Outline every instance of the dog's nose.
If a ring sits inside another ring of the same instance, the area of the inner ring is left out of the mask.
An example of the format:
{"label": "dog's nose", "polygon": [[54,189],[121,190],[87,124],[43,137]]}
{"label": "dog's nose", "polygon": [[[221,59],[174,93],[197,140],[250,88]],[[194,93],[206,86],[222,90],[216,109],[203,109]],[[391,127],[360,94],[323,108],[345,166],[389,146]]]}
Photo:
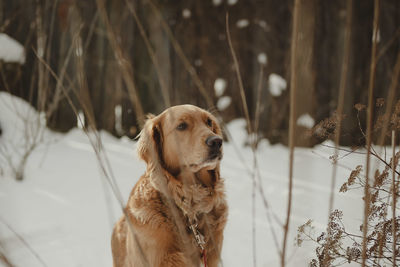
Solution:
{"label": "dog's nose", "polygon": [[223,142],[222,138],[221,138],[217,136],[209,136],[206,140],[206,144],[211,148],[218,149],[222,146],[222,142]]}

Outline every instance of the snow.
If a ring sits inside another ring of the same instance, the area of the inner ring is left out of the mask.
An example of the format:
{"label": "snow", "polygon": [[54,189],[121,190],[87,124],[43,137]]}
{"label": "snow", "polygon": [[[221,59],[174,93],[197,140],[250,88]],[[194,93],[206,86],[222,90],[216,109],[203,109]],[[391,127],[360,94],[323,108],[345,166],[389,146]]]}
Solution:
{"label": "snow", "polygon": [[215,96],[216,95],[218,97],[222,96],[225,91],[227,84],[226,80],[222,78],[217,78],[214,83]]}
{"label": "snow", "polygon": [[244,28],[248,26],[249,26],[249,21],[246,19],[241,19],[237,21],[236,26],[239,28]]}
{"label": "snow", "polygon": [[[120,207],[107,182],[99,170],[99,164],[86,135],[80,129],[76,128],[65,134],[54,133],[46,129],[43,142],[33,152],[27,162],[24,181],[18,182],[7,172],[0,172],[0,231],[1,249],[15,266],[43,266],[27,247],[13,232],[17,232],[48,266],[68,267],[73,266],[112,266],[110,239],[113,225],[122,213]],[[283,235],[282,228],[274,218],[272,225],[268,222],[266,213],[274,214],[280,222],[285,221],[288,190],[288,149],[282,145],[271,145],[265,139],[259,143],[256,155],[260,172],[261,185],[270,208],[266,210],[258,190],[255,199],[255,217],[252,213],[252,200],[253,184],[252,180],[253,156],[251,149],[242,145],[248,140],[245,120],[237,119],[226,125],[233,139],[224,144],[224,158],[221,164],[221,174],[226,183],[226,190],[229,207],[229,217],[225,232],[222,258],[224,266],[253,266],[252,227],[254,217],[257,266],[279,266],[279,256],[271,234],[275,231],[280,247]],[[321,145],[310,149],[296,148],[295,153],[293,200],[292,213],[288,243],[288,266],[306,266],[310,258],[314,256],[314,246],[306,242],[300,249],[293,246],[297,227],[312,218],[317,231],[323,230],[326,223],[329,198],[331,162],[328,157],[334,153],[331,148]],[[100,137],[124,201],[128,198],[131,189],[145,170],[145,164],[136,157],[136,142],[125,138],[118,139],[105,132],[100,132]],[[4,93],[0,93],[0,124],[4,132],[0,137],[0,149],[12,139],[15,144],[23,137],[21,116],[37,117],[34,110],[21,100]],[[343,210],[345,222],[350,228],[357,229],[362,220],[362,208],[361,193],[351,191],[344,194],[335,193],[335,206]],[[351,154],[339,162],[336,193],[354,166],[364,163],[363,155]],[[0,155],[0,170],[8,167]]]}
{"label": "snow", "polygon": [[232,101],[230,96],[224,96],[219,99],[218,98],[217,106],[218,110],[222,111],[226,109],[231,103],[231,101]]}
{"label": "snow", "polygon": [[309,115],[311,114],[305,113],[307,114],[302,114],[297,120],[297,125],[300,126],[310,129],[315,125],[315,120]]}
{"label": "snow", "polygon": [[259,26],[265,30],[269,30],[269,26],[266,21],[262,20],[259,20],[258,23]]}
{"label": "snow", "polygon": [[25,62],[25,54],[23,45],[22,45],[17,41],[6,34],[4,33],[0,33],[0,62],[2,59],[2,61],[10,63],[15,63],[24,64]]}
{"label": "snow", "polygon": [[214,6],[218,6],[222,4],[223,1],[221,0],[212,0],[212,2]]}
{"label": "snow", "polygon": [[282,93],[282,91],[286,90],[287,84],[286,80],[281,77],[280,75],[273,73],[269,75],[269,90],[272,96],[276,97],[281,95]]}
{"label": "snow", "polygon": [[257,61],[262,65],[266,65],[268,61],[267,55],[263,52],[261,53],[259,53],[257,57]]}
{"label": "snow", "polygon": [[182,14],[183,18],[187,19],[191,17],[191,11],[189,9],[185,8],[184,10],[183,8]]}

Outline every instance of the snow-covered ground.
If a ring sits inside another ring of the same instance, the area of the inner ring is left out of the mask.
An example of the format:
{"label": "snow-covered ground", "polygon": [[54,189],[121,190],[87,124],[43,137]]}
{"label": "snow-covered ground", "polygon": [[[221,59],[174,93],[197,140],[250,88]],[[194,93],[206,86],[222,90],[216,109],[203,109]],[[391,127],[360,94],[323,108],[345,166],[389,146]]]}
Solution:
{"label": "snow-covered ground", "polygon": [[[29,267],[42,266],[72,267],[85,266],[112,266],[110,239],[113,224],[121,215],[120,207],[99,168],[99,164],[86,135],[79,129],[74,129],[66,134],[54,133],[46,129],[43,134],[43,140],[27,160],[24,179],[21,183],[14,179],[4,158],[0,154],[0,248],[15,266]],[[229,217],[226,229],[222,257],[224,266],[253,266],[253,251],[256,251],[256,266],[279,266],[279,256],[271,233],[275,231],[280,247],[284,231],[273,218],[272,226],[267,219],[267,211],[257,190],[255,217],[256,250],[253,249],[253,229],[252,180],[253,156],[250,148],[242,146],[246,139],[244,120],[236,120],[227,125],[235,141],[225,143],[221,170],[226,182],[226,189],[229,205]],[[296,248],[294,240],[298,226],[312,218],[317,231],[323,230],[327,220],[332,163],[329,159],[334,150],[323,145],[310,149],[295,149],[295,158],[293,204],[289,239],[288,266],[305,266],[314,255],[314,245],[305,243],[301,248]],[[263,187],[271,212],[283,223],[285,218],[288,192],[288,149],[281,145],[271,145],[264,139],[256,152]],[[101,131],[101,139],[125,202],[132,187],[144,171],[145,165],[136,156],[136,142],[124,138],[118,139]],[[0,148],[5,148],[15,161],[18,157],[25,131],[21,119],[25,117],[36,118],[35,114],[24,102],[5,93],[0,93],[0,123],[3,133],[0,137]],[[362,204],[360,195],[356,192],[335,195],[335,208],[343,209],[345,222],[349,228],[357,229],[362,220]],[[364,162],[363,155],[352,154],[340,160],[337,176],[336,192],[355,166]]]}

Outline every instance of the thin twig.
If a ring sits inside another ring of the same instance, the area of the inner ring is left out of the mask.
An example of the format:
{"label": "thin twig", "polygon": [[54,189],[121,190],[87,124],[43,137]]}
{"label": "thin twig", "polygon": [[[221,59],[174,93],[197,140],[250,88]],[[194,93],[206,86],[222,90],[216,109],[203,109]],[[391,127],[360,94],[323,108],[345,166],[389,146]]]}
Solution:
{"label": "thin twig", "polygon": [[107,32],[110,43],[119,67],[123,78],[125,83],[128,90],[129,96],[136,113],[138,124],[142,127],[144,123],[144,113],[142,105],[138,95],[138,90],[134,81],[133,70],[132,66],[129,61],[124,54],[122,49],[119,43],[118,43],[116,35],[111,25],[107,15],[106,10],[104,6],[104,0],[96,0],[98,10],[101,18],[106,27]]}
{"label": "thin twig", "polygon": [[396,164],[395,160],[396,156],[395,147],[396,145],[395,140],[396,142],[396,137],[394,129],[392,132],[392,225],[393,249],[392,259],[393,267],[397,266],[396,265],[396,243],[397,239],[396,224],[396,207],[397,193],[397,189],[395,179],[396,173],[395,175]]}
{"label": "thin twig", "polygon": [[181,46],[177,41],[172,32],[170,28],[166,22],[157,6],[153,2],[152,0],[146,0],[150,5],[153,11],[159,19],[162,27],[167,35],[176,53],[183,64],[187,72],[188,72],[197,88],[201,91],[200,92],[206,101],[209,107],[214,107],[213,101],[206,89],[202,81],[198,75],[197,76],[196,70],[191,64],[185,54]]}
{"label": "thin twig", "polygon": [[380,59],[387,51],[395,42],[400,36],[400,27],[398,27],[396,31],[390,40],[383,46],[382,47],[379,52],[377,56],[377,61],[381,60]]}
{"label": "thin twig", "polygon": [[295,137],[296,105],[297,77],[297,58],[298,30],[300,7],[300,0],[294,0],[294,11],[292,25],[291,49],[290,62],[290,107],[289,130],[289,150],[290,148],[289,157],[289,177],[288,200],[287,207],[286,222],[284,226],[284,230],[283,243],[281,257],[281,267],[285,267],[285,262],[287,242],[289,230],[290,219],[291,215],[292,201],[293,177],[294,165],[294,156],[295,140],[294,135]]}
{"label": "thin twig", "polygon": [[[123,199],[122,194],[119,189],[117,185],[115,177],[113,174],[107,157],[101,154],[102,151],[100,146],[92,139],[89,131],[84,125],[82,121],[80,121],[83,126],[84,133],[86,134],[98,160],[100,169],[107,181],[112,190],[112,191],[118,202],[122,211],[126,218],[127,223],[133,238],[138,245],[139,254],[142,262],[145,266],[149,266],[148,261],[145,256],[139,242],[137,240],[137,235],[132,223],[129,218],[129,214],[125,208]],[[43,59],[38,56],[35,50],[33,51],[41,63],[48,69],[50,73],[57,82],[60,82],[63,92],[75,115],[77,116],[78,120],[81,120],[80,116],[78,116],[78,111],[73,102],[71,98],[67,93],[67,91],[62,84],[57,75],[51,68]],[[93,131],[94,135],[98,135],[97,131]],[[97,137],[97,141],[101,139]],[[107,171],[106,165],[109,169]]]}
{"label": "thin twig", "polygon": [[133,16],[139,29],[139,31],[145,43],[147,50],[155,68],[159,81],[164,101],[164,102],[166,104],[166,108],[171,106],[171,102],[169,93],[169,89],[162,74],[160,63],[152,46],[147,36],[142,23],[141,22],[138,16],[135,8],[130,0],[125,0],[129,10]]}
{"label": "thin twig", "polygon": [[371,59],[370,70],[370,75],[368,93],[367,125],[366,142],[367,147],[366,168],[366,183],[364,189],[364,210],[363,231],[362,254],[362,267],[366,267],[367,249],[367,245],[368,221],[370,209],[370,195],[369,191],[370,183],[370,168],[371,148],[372,138],[373,116],[374,105],[373,100],[373,92],[375,80],[376,70],[377,41],[379,21],[379,8],[380,0],[374,0],[374,14],[373,23],[372,44]]}
{"label": "thin twig", "polygon": [[[241,76],[239,64],[233,47],[230,33],[229,22],[229,16],[227,12],[226,17],[226,30],[229,47],[234,63],[235,71],[238,81],[241,100],[247,124],[247,130],[250,135],[255,135],[255,132],[253,132],[249,114],[248,107],[245,94],[243,83]],[[257,266],[256,239],[256,226],[255,222],[256,210],[256,177],[255,172],[257,165],[255,145],[257,140],[251,140],[252,144],[253,160],[254,165],[252,179],[252,240],[253,240],[252,244],[253,248],[252,247],[253,255],[253,266],[255,267]]]}
{"label": "thin twig", "polygon": [[4,220],[0,216],[0,221],[17,237],[32,254],[37,260],[41,265],[47,267],[47,265],[37,252],[33,249],[25,239],[16,231]]}
{"label": "thin twig", "polygon": [[[328,219],[333,209],[334,197],[334,193],[336,181],[337,167],[337,161],[339,154],[339,150],[340,136],[342,125],[342,118],[344,106],[345,94],[346,84],[347,84],[349,60],[350,56],[351,38],[352,12],[352,0],[348,0],[346,14],[347,14],[346,21],[346,27],[344,43],[344,52],[341,71],[341,76],[339,89],[338,104],[337,113],[338,119],[338,123],[335,132],[334,141],[335,139],[335,148],[334,157],[331,180],[331,188],[330,195],[329,206]],[[330,233],[328,230],[328,236]]]}
{"label": "thin twig", "polygon": [[396,63],[394,67],[390,85],[388,93],[386,99],[387,99],[385,112],[383,116],[383,126],[381,130],[381,134],[378,141],[378,145],[380,146],[384,146],[384,142],[390,120],[390,116],[396,96],[396,89],[398,85],[400,73],[400,49],[397,54],[397,58]]}
{"label": "thin twig", "polygon": [[[335,195],[334,193],[336,184],[336,180],[338,164],[337,165],[339,154],[340,136],[341,132],[343,111],[344,107],[345,93],[346,86],[347,84],[349,60],[350,56],[351,38],[352,12],[352,0],[347,0],[346,19],[346,23],[344,43],[344,52],[341,71],[341,76],[339,88],[338,103],[337,113],[338,121],[337,126],[335,130],[334,136],[335,144],[334,157],[332,169],[331,182],[329,203],[328,214],[328,223],[333,209],[334,199]],[[332,234],[331,228],[328,226],[327,233],[327,238],[328,242],[330,242]],[[323,260],[325,266],[329,266],[329,257],[326,255]]]}
{"label": "thin twig", "polygon": [[226,28],[227,38],[231,54],[234,62],[235,72],[238,80],[239,90],[241,98],[243,109],[244,111],[247,124],[247,129],[249,134],[252,134],[253,132],[247,103],[246,98],[245,92],[242,79],[241,77],[239,64],[236,55],[235,51],[233,47],[230,33],[229,22],[229,15],[227,12],[226,17]]}
{"label": "thin twig", "polygon": [[14,267],[14,266],[5,254],[1,251],[0,252],[0,261],[4,264],[5,264],[6,267]]}

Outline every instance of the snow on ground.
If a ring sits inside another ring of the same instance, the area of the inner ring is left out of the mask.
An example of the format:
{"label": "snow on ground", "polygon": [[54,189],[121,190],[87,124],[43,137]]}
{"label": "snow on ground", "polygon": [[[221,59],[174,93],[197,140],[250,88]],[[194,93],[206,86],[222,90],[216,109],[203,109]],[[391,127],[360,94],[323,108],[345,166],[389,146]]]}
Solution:
{"label": "snow on ground", "polygon": [[313,127],[314,127],[315,123],[314,119],[312,118],[310,114],[306,113],[307,114],[302,114],[302,115],[298,117],[296,124],[299,126],[301,126],[310,129]]}
{"label": "snow on ground", "polygon": [[[0,157],[0,248],[15,266],[31,267],[43,266],[35,256],[13,231],[19,234],[48,266],[66,267],[91,266],[101,267],[112,266],[110,239],[113,224],[121,215],[121,211],[115,198],[100,171],[98,162],[85,134],[79,129],[74,129],[66,134],[53,133],[47,130],[42,145],[38,147],[28,159],[24,181],[18,182],[8,173],[5,161]],[[232,122],[227,126],[235,142],[224,143],[224,157],[221,168],[222,175],[225,179],[227,196],[230,210],[222,254],[223,266],[253,266],[252,217],[252,175],[253,157],[250,149],[242,145],[246,138],[244,120],[239,119]],[[331,173],[331,164],[328,158],[333,154],[333,150],[325,146],[318,146],[311,149],[296,148],[295,153],[294,185],[292,215],[289,239],[288,266],[306,266],[310,258],[314,256],[314,246],[306,242],[300,249],[294,246],[297,227],[309,219],[313,220],[318,231],[323,230],[327,220]],[[260,144],[257,154],[263,189],[272,212],[283,222],[285,218],[288,192],[288,149],[281,145],[271,145],[264,139]],[[125,202],[131,189],[145,169],[145,165],[136,157],[136,142],[124,138],[118,139],[102,131],[101,138]],[[257,193],[255,214],[256,254],[257,266],[279,266],[277,250],[272,237],[271,230],[275,232],[280,245],[283,235],[282,229],[277,223],[269,224],[259,193]],[[15,128],[19,119],[15,112],[5,112],[10,108],[27,108],[22,101],[0,92],[0,124],[4,132],[0,137],[0,148],[9,142],[13,138],[22,138],[22,134],[16,135],[7,133],[20,131],[22,128]],[[357,229],[362,220],[362,203],[358,192],[348,192],[344,194],[336,194],[335,208],[343,209],[345,221],[349,228]],[[341,160],[337,175],[336,192],[355,166],[364,162],[362,156],[353,154]],[[5,105],[4,98],[8,103],[12,98],[14,105]]]}
{"label": "snow on ground", "polygon": [[21,64],[25,64],[25,55],[24,48],[20,43],[4,33],[0,33],[0,60],[4,61],[5,62],[13,62]]}

